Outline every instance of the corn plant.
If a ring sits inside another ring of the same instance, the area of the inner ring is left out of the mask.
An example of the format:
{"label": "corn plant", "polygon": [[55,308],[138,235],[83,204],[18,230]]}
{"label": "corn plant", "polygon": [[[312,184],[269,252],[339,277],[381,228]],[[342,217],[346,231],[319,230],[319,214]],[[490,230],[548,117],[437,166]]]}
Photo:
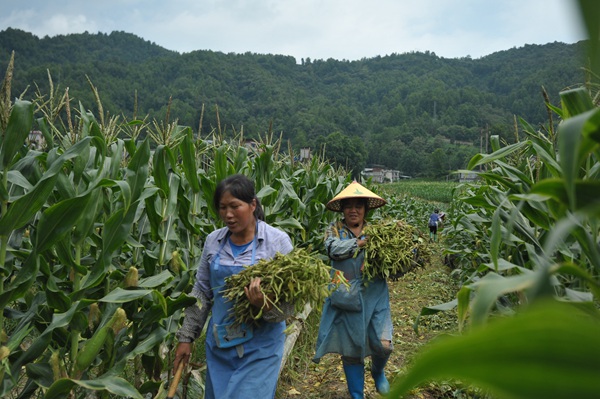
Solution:
{"label": "corn plant", "polygon": [[[556,134],[552,125],[538,131],[523,121],[525,138],[512,145],[502,144],[496,137],[492,141],[492,153],[475,155],[468,168],[487,167],[478,173],[482,183],[466,188],[455,209],[449,241],[465,240],[478,255],[464,257],[470,270],[455,302],[422,310],[423,315],[457,306],[462,336],[445,339],[427,346],[417,358],[409,371],[394,384],[390,397],[404,396],[412,387],[430,379],[453,378],[470,381],[486,389],[495,397],[528,398],[595,398],[599,390],[600,354],[600,315],[598,311],[600,258],[598,249],[600,205],[598,194],[600,190],[600,110],[592,86],[561,91],[561,107],[546,105],[561,118]],[[598,33],[600,8],[595,2],[579,1],[590,36],[591,73],[598,73]]]}
{"label": "corn plant", "polygon": [[[268,222],[290,233],[296,245],[320,249],[323,229],[337,215],[324,211],[324,204],[345,186],[350,176],[317,158],[301,163],[281,151],[281,141],[269,135],[253,149],[246,146],[242,136],[226,139],[220,126],[210,137],[195,136],[190,128],[171,123],[146,124],[136,118],[132,121],[105,115],[98,93],[91,81],[100,121],[82,104],[73,109],[73,100],[50,82],[51,92],[48,97],[38,91],[31,101],[20,100],[10,103],[11,60],[1,91],[0,201],[0,302],[4,311],[0,318],[0,397],[81,398],[96,390],[98,397],[120,396],[138,398],[159,392],[172,362],[168,356],[185,307],[196,301],[189,296],[204,237],[222,224],[211,202],[217,182],[234,173],[243,173],[254,179]],[[37,150],[24,145],[33,126],[42,132],[47,147]]]}
{"label": "corn plant", "polygon": [[404,194],[398,194],[394,188],[383,187],[388,204],[384,207],[380,208],[379,212],[379,216],[383,218],[389,218],[399,220],[403,220],[409,224],[417,228],[423,233],[428,232],[427,222],[430,214],[438,204]]}

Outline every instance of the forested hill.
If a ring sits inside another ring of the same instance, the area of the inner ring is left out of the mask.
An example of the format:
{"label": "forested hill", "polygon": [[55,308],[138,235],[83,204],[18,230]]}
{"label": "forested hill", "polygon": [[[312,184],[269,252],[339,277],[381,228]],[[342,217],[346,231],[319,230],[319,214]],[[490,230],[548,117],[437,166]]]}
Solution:
{"label": "forested hill", "polygon": [[112,114],[123,114],[128,121],[133,118],[135,98],[137,92],[138,115],[148,114],[150,119],[165,120],[168,102],[172,98],[170,119],[198,130],[202,105],[206,108],[202,121],[202,133],[210,132],[217,124],[217,106],[221,125],[226,125],[229,132],[243,130],[246,137],[257,137],[267,132],[272,124],[272,130],[290,141],[294,148],[307,147],[318,149],[327,141],[326,151],[330,158],[357,169],[370,164],[379,164],[416,176],[441,176],[452,170],[464,167],[468,158],[479,149],[484,133],[499,134],[508,140],[514,140],[514,117],[520,117],[535,126],[546,122],[548,118],[542,94],[542,87],[546,89],[552,103],[557,105],[559,91],[584,82],[583,43],[569,44],[555,42],[544,45],[528,45],[499,52],[477,59],[466,58],[446,59],[429,52],[394,54],[354,61],[297,59],[291,56],[249,53],[239,54],[202,50],[182,54],[168,50],[129,33],[93,34],[88,33],[39,38],[27,32],[10,28],[0,32],[0,65],[4,70],[14,50],[16,61],[11,95],[16,98],[29,86],[25,99],[33,98],[38,86],[42,93],[48,93],[48,70],[57,89],[63,90],[68,87],[70,96],[97,113],[94,97],[86,77],[98,88],[104,109]]}

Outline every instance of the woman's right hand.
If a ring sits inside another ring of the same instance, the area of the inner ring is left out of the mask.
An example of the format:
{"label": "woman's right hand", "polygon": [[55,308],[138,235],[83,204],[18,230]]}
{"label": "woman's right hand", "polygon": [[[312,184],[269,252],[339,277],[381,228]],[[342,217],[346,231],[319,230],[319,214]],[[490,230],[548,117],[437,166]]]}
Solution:
{"label": "woman's right hand", "polygon": [[185,366],[188,363],[191,355],[192,347],[192,343],[184,342],[179,342],[176,348],[175,352],[174,365],[173,363],[174,370],[178,370],[177,369],[179,365],[183,360]]}

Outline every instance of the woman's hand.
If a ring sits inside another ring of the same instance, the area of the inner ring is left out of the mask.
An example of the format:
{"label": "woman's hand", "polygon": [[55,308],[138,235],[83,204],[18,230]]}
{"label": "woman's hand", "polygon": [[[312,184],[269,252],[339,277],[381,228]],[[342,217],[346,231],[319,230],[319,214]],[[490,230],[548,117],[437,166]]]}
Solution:
{"label": "woman's hand", "polygon": [[369,238],[365,237],[361,239],[357,239],[357,245],[360,249],[361,248],[366,245],[366,243],[368,239]]}
{"label": "woman's hand", "polygon": [[263,308],[264,311],[269,311],[272,307],[270,302],[265,300],[265,297],[260,287],[261,279],[257,277],[251,280],[249,286],[244,287],[245,293],[250,303],[254,306],[258,308]]}
{"label": "woman's hand", "polygon": [[173,366],[174,370],[176,370],[181,362],[184,362],[184,365],[188,363],[191,355],[192,347],[192,342],[179,342],[176,348],[175,352],[175,356]]}

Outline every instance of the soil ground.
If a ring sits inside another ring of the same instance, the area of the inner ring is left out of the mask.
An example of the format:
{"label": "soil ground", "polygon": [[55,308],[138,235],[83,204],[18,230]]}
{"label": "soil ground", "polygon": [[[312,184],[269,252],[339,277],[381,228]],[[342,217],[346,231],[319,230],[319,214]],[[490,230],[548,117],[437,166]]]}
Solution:
{"label": "soil ground", "polygon": [[[430,263],[407,274],[396,281],[389,281],[390,298],[394,328],[394,349],[386,368],[386,374],[392,384],[395,375],[402,373],[420,348],[431,339],[440,334],[456,331],[456,312],[444,312],[420,318],[418,334],[413,330],[413,325],[422,308],[447,302],[455,298],[458,287],[457,282],[450,274],[451,270],[444,266],[440,247],[434,242],[431,247],[433,253]],[[347,390],[346,383],[339,355],[326,355],[318,365],[309,360],[314,353],[314,339],[309,338],[316,335],[319,315],[313,312],[306,322],[304,332],[298,340],[279,382],[277,399],[317,398],[322,399],[346,399],[350,397]],[[456,393],[456,386],[435,383],[414,390],[408,398],[413,399],[434,399],[455,397],[449,391]],[[365,360],[365,398],[377,398],[381,397],[376,391],[370,373],[370,359]]]}

